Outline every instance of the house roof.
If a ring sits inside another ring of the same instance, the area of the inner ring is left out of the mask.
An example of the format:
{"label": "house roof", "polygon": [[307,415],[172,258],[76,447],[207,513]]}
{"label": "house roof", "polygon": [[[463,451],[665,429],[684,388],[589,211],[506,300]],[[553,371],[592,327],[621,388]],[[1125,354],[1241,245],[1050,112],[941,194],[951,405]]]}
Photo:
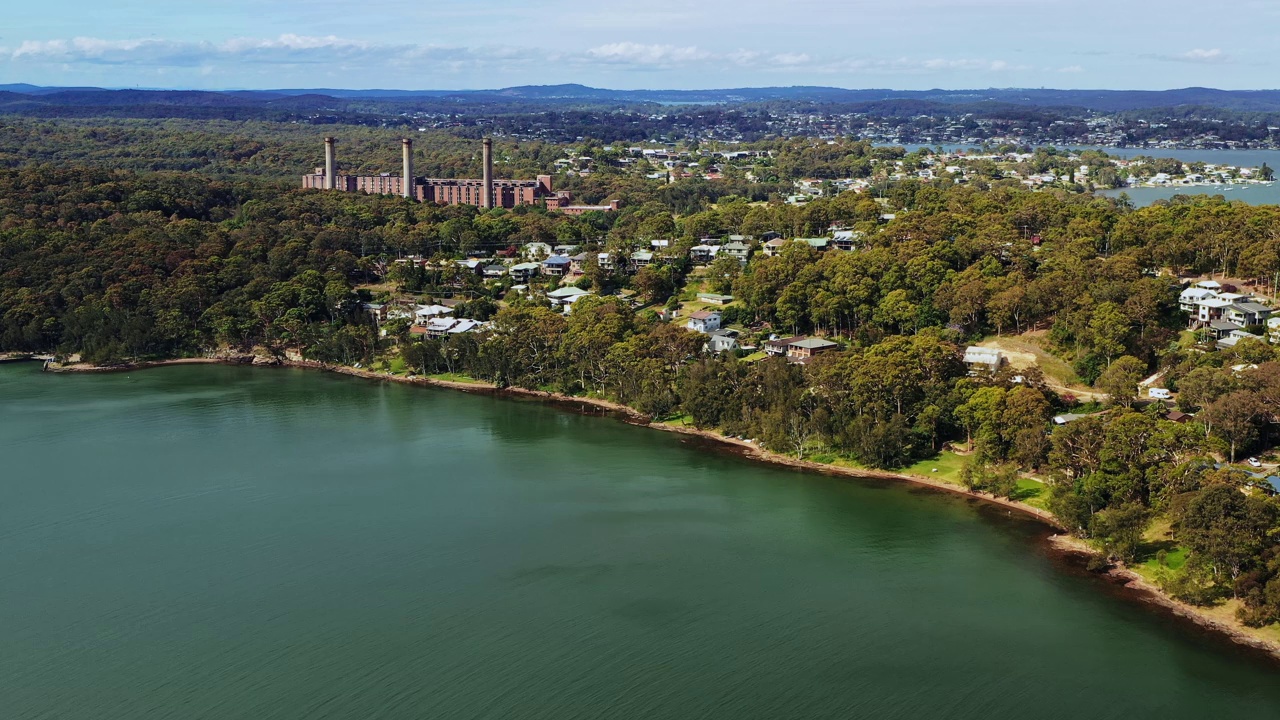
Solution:
{"label": "house roof", "polygon": [[1222,331],[1242,330],[1241,326],[1228,320],[1219,319],[1210,321],[1208,324],[1212,329]]}
{"label": "house roof", "polygon": [[589,294],[589,291],[573,286],[567,286],[548,292],[546,297],[558,299],[573,297]]}
{"label": "house roof", "polygon": [[703,310],[701,311],[697,311],[689,315],[690,319],[699,320],[705,320],[713,318],[719,318],[721,313]]}
{"label": "house roof", "polygon": [[710,293],[698,293],[697,296],[700,299],[710,301],[716,301],[729,302],[734,300],[734,296],[730,295],[725,295]]}
{"label": "house roof", "polygon": [[512,271],[521,270],[535,270],[540,268],[540,263],[522,263],[512,266],[511,269]]}
{"label": "house roof", "polygon": [[809,349],[823,349],[837,346],[837,343],[820,338],[806,338],[801,340],[797,340],[788,344],[791,347],[795,347]]}
{"label": "house roof", "polygon": [[1255,314],[1269,313],[1273,310],[1270,307],[1260,303],[1252,302],[1246,302],[1233,304],[1231,309],[1238,309],[1243,312]]}
{"label": "house roof", "polygon": [[570,264],[570,258],[563,256],[552,256],[543,261],[542,265],[566,266]]}
{"label": "house roof", "polygon": [[764,345],[778,348],[784,348],[794,342],[804,339],[804,336],[792,336],[794,337],[780,338],[768,341]]}
{"label": "house roof", "polygon": [[965,349],[963,360],[965,363],[998,364],[1001,360],[1002,356],[999,350],[992,348],[986,348],[975,346],[971,346]]}

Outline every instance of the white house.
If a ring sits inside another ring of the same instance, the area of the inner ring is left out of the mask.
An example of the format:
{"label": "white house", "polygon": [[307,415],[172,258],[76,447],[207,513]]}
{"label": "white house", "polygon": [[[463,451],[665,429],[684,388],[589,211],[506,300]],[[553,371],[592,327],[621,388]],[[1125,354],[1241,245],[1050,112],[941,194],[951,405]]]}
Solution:
{"label": "white house", "polygon": [[1003,355],[998,349],[974,346],[966,347],[964,354],[963,361],[970,369],[971,374],[982,372],[993,373],[997,371],[1003,362]]}
{"label": "white house", "polygon": [[689,317],[687,327],[691,330],[708,334],[720,329],[721,318],[721,314],[717,312],[704,310],[692,313]]}

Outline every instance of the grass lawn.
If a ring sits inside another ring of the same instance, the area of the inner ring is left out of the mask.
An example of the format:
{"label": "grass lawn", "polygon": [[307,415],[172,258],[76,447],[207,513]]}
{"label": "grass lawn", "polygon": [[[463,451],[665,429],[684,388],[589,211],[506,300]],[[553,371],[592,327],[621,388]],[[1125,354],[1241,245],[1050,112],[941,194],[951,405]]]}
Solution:
{"label": "grass lawn", "polygon": [[942,481],[954,485],[962,485],[959,477],[960,471],[964,464],[965,458],[952,452],[943,452],[933,458],[923,460],[903,469],[903,473],[921,476]]}
{"label": "grass lawn", "polygon": [[763,351],[757,351],[745,356],[740,359],[741,362],[755,362],[764,359],[768,355]]}
{"label": "grass lawn", "polygon": [[389,360],[389,371],[394,374],[405,374],[408,370],[408,366],[403,357],[396,355]]}
{"label": "grass lawn", "polygon": [[453,382],[475,384],[481,384],[481,381],[466,375],[457,373],[441,373],[425,376],[432,379]]}
{"label": "grass lawn", "polygon": [[681,415],[665,418],[659,421],[659,424],[671,426],[676,426],[680,427],[693,425],[692,415],[683,414]]}
{"label": "grass lawn", "polygon": [[1048,489],[1044,483],[1029,478],[1021,477],[1017,480],[1017,493],[1016,500],[1041,509],[1046,509]]}

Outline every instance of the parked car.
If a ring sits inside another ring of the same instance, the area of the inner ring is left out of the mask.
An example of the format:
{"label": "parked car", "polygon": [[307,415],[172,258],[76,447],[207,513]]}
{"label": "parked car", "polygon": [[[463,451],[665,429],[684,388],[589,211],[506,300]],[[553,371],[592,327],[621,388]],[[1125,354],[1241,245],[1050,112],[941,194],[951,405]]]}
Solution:
{"label": "parked car", "polygon": [[1255,468],[1259,468],[1263,465],[1257,458],[1251,457],[1246,460],[1246,461],[1250,466]]}

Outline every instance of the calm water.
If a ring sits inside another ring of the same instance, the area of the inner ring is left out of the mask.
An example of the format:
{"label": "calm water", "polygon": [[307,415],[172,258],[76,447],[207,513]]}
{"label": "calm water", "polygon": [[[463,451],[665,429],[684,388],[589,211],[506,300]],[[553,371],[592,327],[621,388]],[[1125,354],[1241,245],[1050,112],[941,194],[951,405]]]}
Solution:
{"label": "calm water", "polygon": [[0,717],[72,720],[179,718],[646,718],[1260,718],[1280,715],[1280,668],[1108,592],[1103,581],[1061,567],[1037,547],[1037,527],[947,496],[782,471],[688,446],[678,437],[537,405],[292,371],[183,367],[107,376],[50,376],[27,364],[0,370]]}

